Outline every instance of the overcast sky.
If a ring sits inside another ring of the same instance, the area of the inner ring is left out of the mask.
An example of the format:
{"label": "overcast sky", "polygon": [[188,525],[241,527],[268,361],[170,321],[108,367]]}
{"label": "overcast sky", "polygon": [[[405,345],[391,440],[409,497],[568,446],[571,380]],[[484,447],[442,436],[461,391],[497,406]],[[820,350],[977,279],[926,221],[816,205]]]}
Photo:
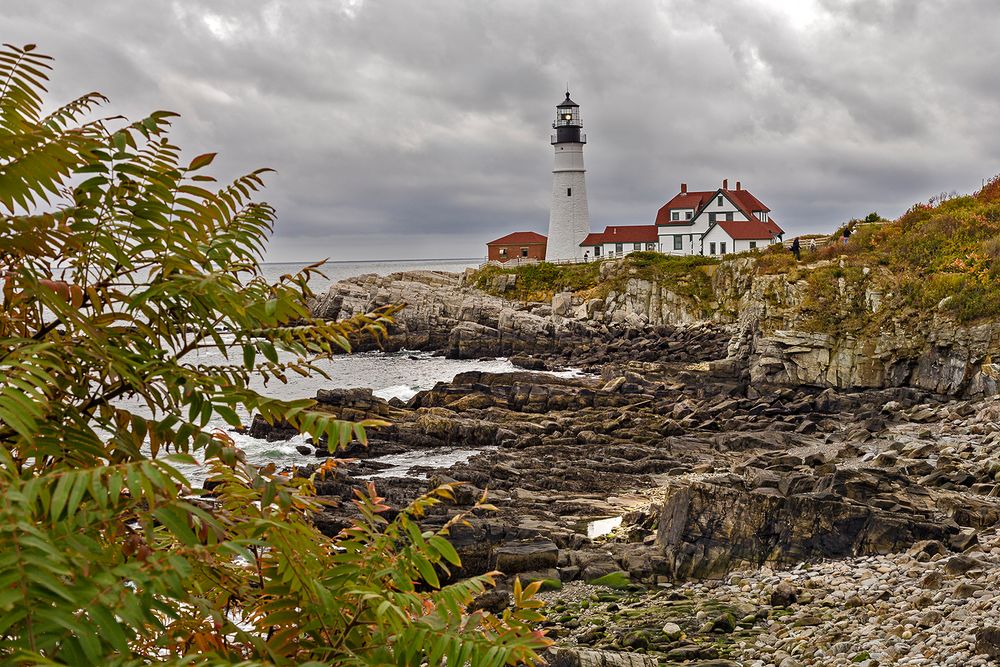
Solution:
{"label": "overcast sky", "polygon": [[271,260],[473,257],[485,255],[484,242],[514,230],[546,231],[551,180],[550,124],[568,81],[589,138],[585,154],[592,225],[652,223],[657,210],[685,181],[693,189],[715,189],[723,178],[740,181],[772,209],[772,216],[791,234],[826,230],[873,210],[891,217],[941,191],[969,192],[1000,170],[1000,6],[995,0],[620,0],[559,2],[519,0],[141,0],[0,0],[0,42],[33,43],[56,59],[51,104],[97,89],[112,98],[107,111],[138,118],[157,108],[180,112],[172,135],[191,155],[217,149],[216,174],[228,178],[262,165],[276,168],[264,197],[278,208],[279,221],[269,254]]}

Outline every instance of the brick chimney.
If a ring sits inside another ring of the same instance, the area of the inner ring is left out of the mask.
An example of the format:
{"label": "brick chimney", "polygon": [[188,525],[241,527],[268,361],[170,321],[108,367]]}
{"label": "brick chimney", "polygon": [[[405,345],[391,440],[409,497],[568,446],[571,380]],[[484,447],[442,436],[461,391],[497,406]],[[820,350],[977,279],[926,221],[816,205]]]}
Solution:
{"label": "brick chimney", "polygon": [[685,183],[681,183],[680,186],[680,190],[681,194],[686,194],[687,192],[687,184]]}
{"label": "brick chimney", "polygon": [[736,183],[736,190],[739,191],[741,190],[741,183],[742,182],[738,181]]}
{"label": "brick chimney", "polygon": [[722,184],[722,189],[727,190],[728,190],[728,179],[723,179]]}

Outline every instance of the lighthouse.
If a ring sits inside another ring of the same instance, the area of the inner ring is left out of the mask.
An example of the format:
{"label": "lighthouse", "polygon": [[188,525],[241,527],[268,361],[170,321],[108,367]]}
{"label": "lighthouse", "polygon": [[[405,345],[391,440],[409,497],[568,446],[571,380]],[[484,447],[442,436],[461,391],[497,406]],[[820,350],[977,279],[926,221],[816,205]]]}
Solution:
{"label": "lighthouse", "polygon": [[554,151],[554,158],[552,194],[546,253],[546,261],[573,260],[583,257],[580,244],[590,232],[590,222],[586,191],[583,152],[586,137],[582,132],[582,123],[578,104],[572,101],[568,90],[565,99],[556,108],[556,118],[552,125],[556,133],[550,137]]}

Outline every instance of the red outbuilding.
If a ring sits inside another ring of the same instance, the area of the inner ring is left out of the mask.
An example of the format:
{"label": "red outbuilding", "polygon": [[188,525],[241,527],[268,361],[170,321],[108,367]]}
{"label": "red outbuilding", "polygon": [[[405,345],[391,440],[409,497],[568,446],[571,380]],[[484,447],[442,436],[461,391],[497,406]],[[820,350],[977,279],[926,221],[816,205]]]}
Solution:
{"label": "red outbuilding", "polygon": [[541,261],[545,260],[547,237],[538,233],[528,231],[526,232],[514,232],[493,241],[487,243],[488,255],[488,260],[493,261],[506,262],[516,258],[523,260],[530,259]]}

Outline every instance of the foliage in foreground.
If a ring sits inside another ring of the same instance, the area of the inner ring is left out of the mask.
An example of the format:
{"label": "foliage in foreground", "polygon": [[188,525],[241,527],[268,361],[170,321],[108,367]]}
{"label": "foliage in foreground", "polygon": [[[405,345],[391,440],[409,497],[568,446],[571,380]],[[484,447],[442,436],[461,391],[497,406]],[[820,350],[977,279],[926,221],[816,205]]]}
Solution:
{"label": "foliage in foreground", "polygon": [[[313,320],[306,306],[310,268],[270,284],[261,276],[261,250],[274,222],[274,210],[253,198],[262,183],[260,170],[219,188],[202,172],[214,155],[200,155],[184,166],[166,134],[172,114],[159,111],[138,122],[80,120],[105,100],[92,92],[44,116],[42,95],[50,60],[30,47],[0,49],[0,492],[0,662],[20,664],[185,664],[492,665],[532,663],[546,640],[530,628],[539,618],[533,587],[515,589],[516,606],[499,616],[466,610],[467,603],[493,581],[488,575],[442,586],[440,577],[460,562],[444,531],[423,533],[416,522],[427,507],[452,495],[445,485],[387,521],[387,508],[371,486],[355,500],[362,518],[334,539],[323,536],[309,520],[322,506],[311,478],[296,478],[246,464],[220,425],[238,426],[250,410],[340,443],[365,436],[366,423],[339,422],[307,400],[280,400],[258,390],[262,380],[283,381],[288,374],[321,372],[315,362],[348,347],[351,336],[382,331],[391,311],[337,323]],[[210,496],[194,489],[182,471],[199,464],[216,487]]]}

